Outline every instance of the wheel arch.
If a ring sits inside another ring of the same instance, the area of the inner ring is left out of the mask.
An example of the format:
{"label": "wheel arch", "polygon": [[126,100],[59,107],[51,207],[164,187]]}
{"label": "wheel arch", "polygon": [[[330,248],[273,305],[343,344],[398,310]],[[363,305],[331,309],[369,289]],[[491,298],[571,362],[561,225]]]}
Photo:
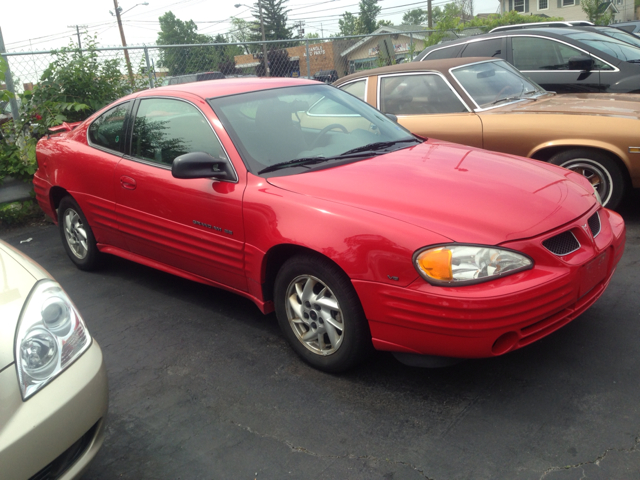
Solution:
{"label": "wheel arch", "polygon": [[275,280],[279,270],[286,261],[296,255],[305,254],[324,258],[332,263],[349,278],[344,269],[329,257],[313,249],[299,245],[293,244],[280,244],[272,247],[265,254],[263,260],[263,275],[262,292],[264,301],[273,301],[274,295]]}
{"label": "wheel arch", "polygon": [[49,195],[50,201],[53,211],[55,217],[54,219],[57,224],[58,221],[58,215],[57,211],[60,203],[62,199],[66,196],[71,196],[67,190],[59,186],[53,186],[50,190]]}
{"label": "wheel arch", "polygon": [[547,162],[554,156],[562,152],[575,149],[590,150],[607,156],[616,162],[628,186],[631,184],[631,177],[629,171],[628,159],[620,149],[611,145],[598,143],[594,144],[586,143],[581,143],[577,141],[569,142],[555,142],[535,147],[527,156],[530,158],[542,161]]}

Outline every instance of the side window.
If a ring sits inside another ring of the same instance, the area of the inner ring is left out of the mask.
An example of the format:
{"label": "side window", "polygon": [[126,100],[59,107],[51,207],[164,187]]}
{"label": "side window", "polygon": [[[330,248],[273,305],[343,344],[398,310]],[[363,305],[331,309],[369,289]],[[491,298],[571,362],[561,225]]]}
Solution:
{"label": "side window", "polygon": [[[513,62],[514,66],[520,70],[568,70],[569,66],[569,59],[572,57],[589,55],[579,50],[566,44],[547,39],[534,37],[512,37]],[[601,69],[605,67],[603,63],[596,60],[596,68]]]}
{"label": "side window", "polygon": [[461,57],[501,57],[503,45],[503,38],[495,38],[481,41],[470,42],[462,53]]}
{"label": "side window", "polygon": [[212,128],[207,120],[197,108],[186,102],[178,100],[151,98],[141,100],[134,122],[132,142],[132,155],[138,158],[165,165],[171,165],[176,157],[190,152],[204,152],[219,159],[224,156],[222,147]]}
{"label": "side window", "polygon": [[355,96],[361,100],[365,101],[365,91],[366,83],[365,79],[360,81],[352,82],[346,85],[340,86],[339,88]]}
{"label": "side window", "polygon": [[119,152],[123,153],[124,143],[124,124],[129,103],[130,102],[126,102],[111,109],[101,115],[93,121],[88,130],[89,141],[94,145]]}
{"label": "side window", "polygon": [[420,74],[418,75],[403,75],[384,77],[380,78],[380,104],[382,113],[390,113],[398,115],[409,115],[455,113],[466,112],[466,108],[444,80],[440,76],[433,74]]}
{"label": "side window", "polygon": [[461,46],[456,44],[455,46],[442,48],[434,50],[428,53],[422,60],[433,60],[449,58],[453,58],[457,57],[459,50],[460,52]]}

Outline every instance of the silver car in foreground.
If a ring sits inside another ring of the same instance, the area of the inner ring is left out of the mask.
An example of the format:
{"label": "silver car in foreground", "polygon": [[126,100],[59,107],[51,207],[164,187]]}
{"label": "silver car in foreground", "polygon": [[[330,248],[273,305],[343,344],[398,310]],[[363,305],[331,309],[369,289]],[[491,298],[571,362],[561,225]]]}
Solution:
{"label": "silver car in foreground", "polygon": [[40,479],[74,479],[79,478],[102,445],[108,402],[107,377],[101,349],[91,336],[75,307],[64,291],[41,266],[0,240],[0,476],[3,480]]}

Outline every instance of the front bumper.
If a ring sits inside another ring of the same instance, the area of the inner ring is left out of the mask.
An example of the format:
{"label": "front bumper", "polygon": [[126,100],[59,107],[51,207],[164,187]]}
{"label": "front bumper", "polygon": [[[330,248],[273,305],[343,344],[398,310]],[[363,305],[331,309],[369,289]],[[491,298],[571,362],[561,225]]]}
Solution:
{"label": "front bumper", "polygon": [[[94,340],[90,348],[66,370],[40,391],[26,401],[21,398],[15,364],[0,372],[0,477],[8,479],[28,479],[44,470],[51,469],[63,470],[60,480],[77,479],[87,467],[101,446],[104,434],[104,418],[107,412],[108,401],[107,377],[101,349]],[[81,439],[81,448],[77,448]]]}
{"label": "front bumper", "polygon": [[[374,346],[381,350],[460,358],[480,358],[500,355],[527,345],[547,335],[573,320],[591,306],[604,292],[624,251],[625,235],[624,220],[614,212],[600,208],[601,230],[594,239],[585,226],[595,209],[571,223],[553,231],[532,239],[505,243],[501,245],[525,253],[534,259],[535,265],[533,269],[480,284],[461,287],[439,287],[430,285],[420,278],[405,288],[371,282],[353,281],[368,318]],[[567,230],[574,232],[581,244],[580,249],[563,257],[555,256],[542,245],[543,241]]]}

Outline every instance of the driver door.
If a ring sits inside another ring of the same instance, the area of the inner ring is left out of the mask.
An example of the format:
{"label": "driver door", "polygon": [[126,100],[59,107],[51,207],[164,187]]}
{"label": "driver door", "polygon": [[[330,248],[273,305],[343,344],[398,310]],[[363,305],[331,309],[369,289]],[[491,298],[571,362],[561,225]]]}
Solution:
{"label": "driver door", "polygon": [[171,173],[171,164],[177,156],[191,152],[204,152],[219,158],[227,155],[208,118],[192,102],[175,98],[146,97],[139,100],[134,110],[130,155],[124,157],[116,169],[117,212],[119,227],[126,239],[128,249],[134,254],[170,267],[242,290],[246,290],[246,279],[243,272],[244,254],[244,232],[242,218],[242,197],[245,186],[244,177],[233,181],[221,181],[209,179],[175,179]]}

